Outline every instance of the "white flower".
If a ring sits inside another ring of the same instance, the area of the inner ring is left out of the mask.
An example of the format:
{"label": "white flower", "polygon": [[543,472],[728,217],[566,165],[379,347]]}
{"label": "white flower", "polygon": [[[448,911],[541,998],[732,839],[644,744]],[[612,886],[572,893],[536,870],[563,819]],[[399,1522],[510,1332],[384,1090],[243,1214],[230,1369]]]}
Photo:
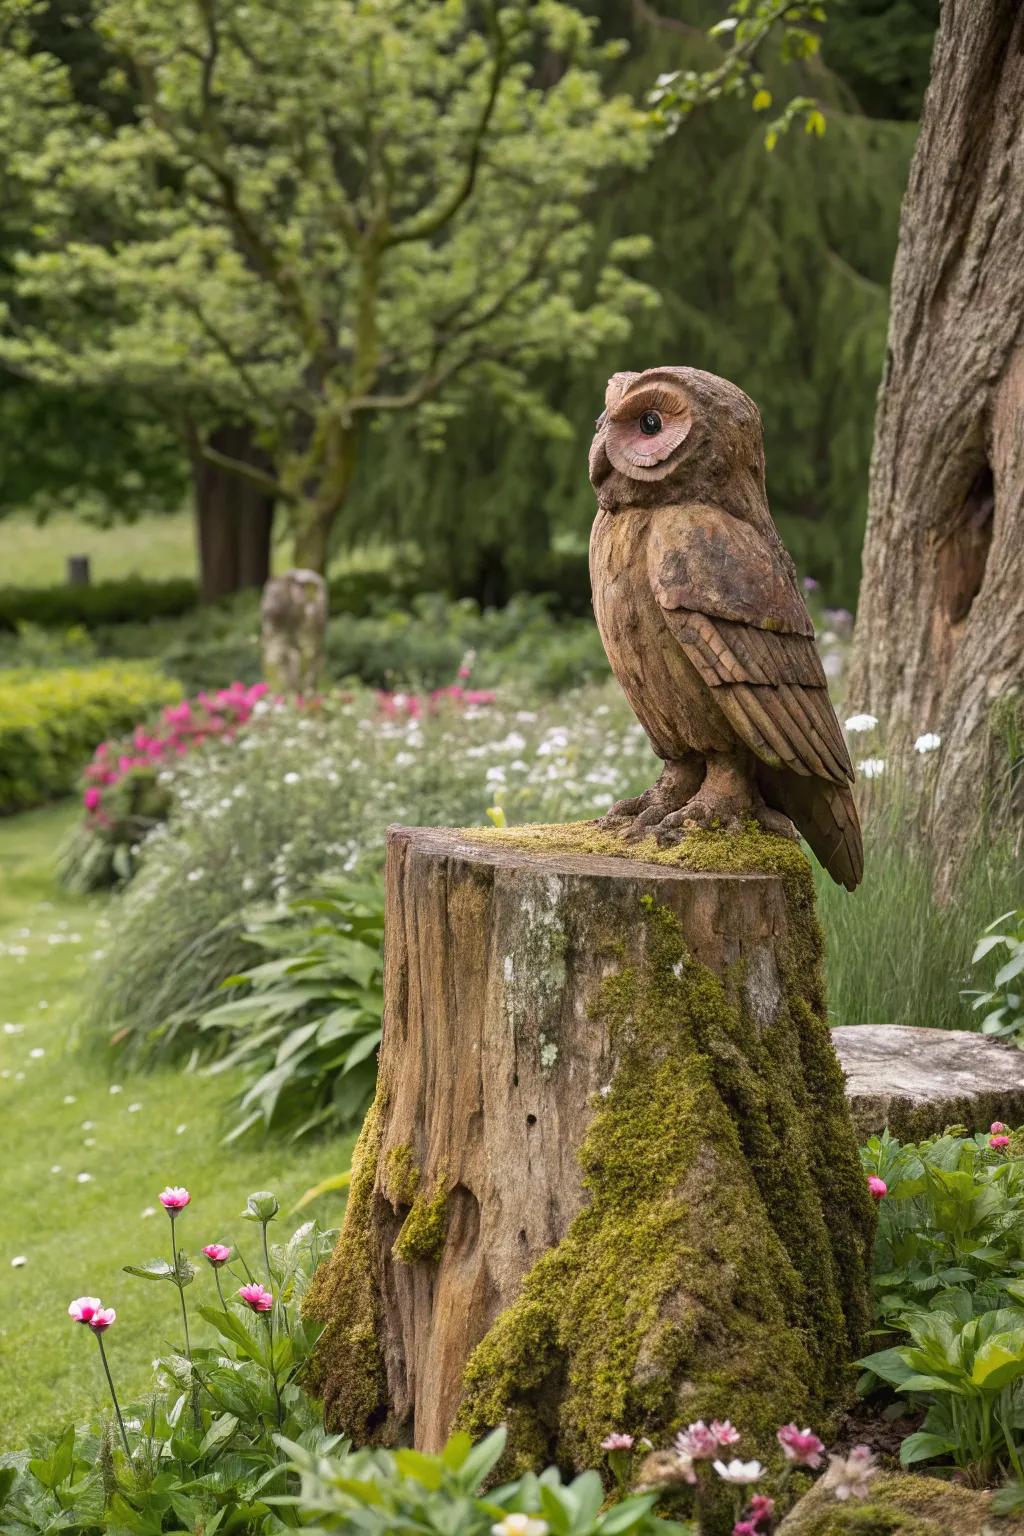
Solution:
{"label": "white flower", "polygon": [[142,1110],[142,1106],[141,1102],[134,1102],[128,1106],[128,1113],[136,1113]]}
{"label": "white flower", "polygon": [[924,754],[937,749],[941,744],[941,737],[935,733],[924,733],[916,739],[914,746],[914,750],[920,754]]}
{"label": "white flower", "polygon": [[157,1215],[157,1208],[155,1207],[149,1206],[144,1208],[141,1214],[142,1220]]}
{"label": "white flower", "polygon": [[62,1165],[52,1165],[50,1169],[51,1174],[59,1174],[62,1170]]}
{"label": "white flower", "polygon": [[31,1058],[36,1059],[42,1058],[45,1054],[44,1048],[39,1047],[31,1049],[29,1054]]}
{"label": "white flower", "polygon": [[877,1471],[874,1455],[867,1446],[859,1445],[852,1448],[846,1459],[834,1454],[829,1457],[829,1466],[821,1480],[822,1486],[831,1491],[837,1500],[844,1501],[850,1498],[863,1498],[869,1493],[869,1481]]}
{"label": "white flower", "polygon": [[11,1267],[17,1268],[22,1267],[27,1263],[27,1259],[25,1255],[17,1255],[11,1259]]}
{"label": "white flower", "polygon": [[77,1101],[76,1096],[71,1094],[64,1095],[63,1103],[66,1105],[74,1105]]}
{"label": "white flower", "polygon": [[92,1175],[87,1172],[80,1172],[76,1177],[76,1182],[83,1184],[92,1181]]}
{"label": "white flower", "polygon": [[491,1526],[492,1536],[545,1536],[549,1528],[546,1521],[520,1513],[510,1513],[501,1521]]}
{"label": "white flower", "polygon": [[287,785],[295,784],[300,782],[300,775],[296,772],[292,771],[285,774],[282,782]]}
{"label": "white flower", "polygon": [[746,1462],[737,1459],[733,1459],[727,1464],[719,1460],[713,1462],[714,1469],[722,1480],[730,1483],[742,1485],[756,1483],[764,1474],[765,1469],[757,1459]]}
{"label": "white flower", "polygon": [[877,718],[867,713],[860,713],[847,718],[845,722],[845,727],[848,732],[859,733],[868,731],[877,726],[878,722]]}
{"label": "white flower", "polygon": [[868,758],[858,762],[857,769],[865,778],[870,779],[881,777],[885,772],[886,764],[884,759],[876,758]]}

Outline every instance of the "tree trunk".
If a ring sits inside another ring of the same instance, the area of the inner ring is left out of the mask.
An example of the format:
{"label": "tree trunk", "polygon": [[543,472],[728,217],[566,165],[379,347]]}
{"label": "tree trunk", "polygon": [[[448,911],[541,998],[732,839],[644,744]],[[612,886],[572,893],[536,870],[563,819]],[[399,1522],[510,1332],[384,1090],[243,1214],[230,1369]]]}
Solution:
{"label": "tree trunk", "polygon": [[437,1451],[455,1423],[477,1434],[502,1421],[510,1427],[508,1466],[601,1463],[600,1439],[616,1428],[656,1441],[694,1418],[731,1417],[743,1430],[745,1455],[769,1454],[778,1423],[810,1420],[836,1400],[868,1319],[865,1267],[874,1223],[825,1016],[811,876],[804,856],[787,839],[700,833],[648,863],[634,860],[618,837],[587,826],[488,833],[392,828],[388,844],[384,1030],[378,1092],[358,1147],[340,1244],[308,1305],[325,1323],[315,1374],[331,1428]]}
{"label": "tree trunk", "polygon": [[[269,576],[274,505],[273,498],[238,474],[197,456],[192,463],[201,596],[206,603],[243,589],[262,588]],[[212,433],[209,445],[231,458],[258,468],[268,468],[267,458],[245,426],[225,426]]]}
{"label": "tree trunk", "polygon": [[920,733],[937,732],[943,740],[930,802],[930,842],[940,852],[939,894],[950,895],[958,868],[974,841],[991,781],[993,743],[1010,735],[1008,720],[1024,682],[1024,355],[1024,9],[1017,0],[944,0],[919,140],[902,209],[900,239],[893,280],[889,344],[875,433],[863,578],[848,696],[851,707],[876,714],[888,729],[892,758],[913,761],[907,748]]}
{"label": "tree trunk", "polygon": [[261,643],[263,675],[273,692],[306,698],[316,693],[322,681],[327,610],[326,584],[320,575],[310,570],[291,570],[269,581],[264,590],[261,607]]}

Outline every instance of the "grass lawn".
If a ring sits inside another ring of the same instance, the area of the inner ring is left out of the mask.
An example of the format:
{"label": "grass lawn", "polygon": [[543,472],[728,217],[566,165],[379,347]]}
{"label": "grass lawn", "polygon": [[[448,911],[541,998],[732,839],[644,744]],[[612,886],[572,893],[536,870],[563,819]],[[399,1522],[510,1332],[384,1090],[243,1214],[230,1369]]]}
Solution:
{"label": "grass lawn", "polygon": [[2,585],[42,587],[64,584],[66,577],[66,562],[69,555],[88,554],[94,583],[137,575],[153,579],[196,576],[196,558],[192,520],[188,512],[172,515],[142,517],[134,523],[119,523],[107,528],[96,527],[69,513],[56,514],[40,525],[31,518],[15,514],[4,519],[2,535],[4,554]]}
{"label": "grass lawn", "polygon": [[[51,872],[54,849],[79,812],[71,803],[0,821],[0,1110],[4,1155],[0,1163],[0,1272],[4,1277],[0,1348],[0,1451],[17,1448],[33,1430],[52,1429],[106,1403],[94,1342],[67,1318],[67,1303],[78,1294],[98,1295],[117,1309],[118,1321],[108,1340],[108,1354],[125,1399],[147,1388],[152,1357],[169,1346],[180,1346],[180,1316],[174,1288],[125,1276],[120,1266],[169,1253],[169,1222],[155,1197],[167,1183],[187,1185],[194,1200],[178,1224],[179,1244],[195,1255],[205,1242],[238,1240],[247,1253],[254,1248],[252,1227],[238,1219],[249,1191],[272,1187],[286,1210],[316,1179],[347,1166],[352,1142],[315,1144],[296,1151],[271,1142],[242,1151],[219,1147],[219,1107],[231,1084],[174,1071],[131,1077],[109,1073],[100,1053],[74,1049],[92,954],[103,945],[108,901],[68,896],[55,888]],[[188,1295],[192,1305],[215,1298],[212,1276],[204,1265]],[[312,1210],[326,1224],[338,1222],[338,1197],[328,1197]],[[285,1236],[301,1218],[281,1218],[278,1235]],[[204,1335],[197,1318],[193,1338]]]}
{"label": "grass lawn", "polygon": [[[4,563],[0,586],[44,587],[65,584],[67,557],[80,554],[90,555],[93,583],[135,575],[154,580],[197,576],[196,551],[192,516],[187,510],[177,514],[143,516],[133,523],[117,523],[108,528],[96,527],[69,513],[56,514],[41,524],[21,514],[5,517],[1,526]],[[367,545],[355,551],[341,549],[331,561],[331,571],[372,570],[389,567],[396,555],[390,545]],[[287,540],[276,540],[272,553],[274,570],[288,569],[290,552]]]}

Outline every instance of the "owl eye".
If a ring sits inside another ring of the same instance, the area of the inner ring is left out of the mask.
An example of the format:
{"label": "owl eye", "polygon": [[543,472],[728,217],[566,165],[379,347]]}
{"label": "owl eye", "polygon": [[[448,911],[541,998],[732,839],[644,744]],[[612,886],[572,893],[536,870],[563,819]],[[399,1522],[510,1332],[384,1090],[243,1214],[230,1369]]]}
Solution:
{"label": "owl eye", "polygon": [[639,417],[639,426],[642,433],[648,436],[655,436],[662,429],[662,418],[656,411],[648,410]]}

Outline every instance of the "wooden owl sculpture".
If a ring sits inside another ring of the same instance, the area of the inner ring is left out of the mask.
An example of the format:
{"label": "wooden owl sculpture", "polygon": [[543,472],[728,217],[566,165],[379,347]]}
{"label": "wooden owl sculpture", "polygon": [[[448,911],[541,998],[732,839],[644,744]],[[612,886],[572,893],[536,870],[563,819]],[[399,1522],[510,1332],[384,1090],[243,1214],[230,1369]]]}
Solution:
{"label": "wooden owl sculpture", "polygon": [[795,824],[833,879],[853,890],[863,875],[863,852],[849,754],[830,701],[809,615],[766,500],[762,425],[757,407],[743,392],[723,378],[682,366],[613,375],[595,433],[588,466],[599,504],[589,547],[595,613],[609,663],[664,766],[657,784],[639,798],[615,804],[604,821],[636,840],[652,833],[664,845],[695,826],[737,828],[753,816],[765,829],[793,837]]}

